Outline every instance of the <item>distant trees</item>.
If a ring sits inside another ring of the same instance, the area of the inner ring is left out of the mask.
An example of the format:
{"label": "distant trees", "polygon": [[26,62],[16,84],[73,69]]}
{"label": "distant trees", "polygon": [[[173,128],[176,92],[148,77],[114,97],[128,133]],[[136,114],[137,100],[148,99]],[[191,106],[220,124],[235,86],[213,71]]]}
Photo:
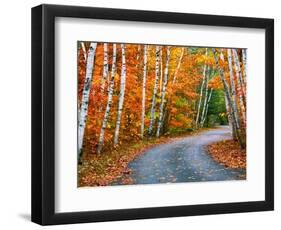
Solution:
{"label": "distant trees", "polygon": [[[78,106],[79,113],[78,136],[78,159],[83,147],[87,154],[94,153],[99,154],[118,147],[124,143],[135,142],[145,138],[157,138],[164,134],[168,135],[175,133],[185,132],[211,125],[210,120],[215,115],[218,123],[223,116],[233,130],[233,137],[238,140],[242,148],[246,146],[246,96],[247,58],[245,49],[224,49],[189,47],[190,48],[169,46],[123,44],[80,42],[78,48]],[[218,105],[221,109],[213,109]]]}

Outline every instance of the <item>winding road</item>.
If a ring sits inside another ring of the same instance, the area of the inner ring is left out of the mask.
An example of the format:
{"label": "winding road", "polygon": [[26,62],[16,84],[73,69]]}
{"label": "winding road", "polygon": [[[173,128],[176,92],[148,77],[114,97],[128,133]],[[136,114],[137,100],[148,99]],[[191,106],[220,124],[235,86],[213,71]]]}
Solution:
{"label": "winding road", "polygon": [[130,184],[151,184],[164,183],[187,182],[215,181],[234,180],[246,179],[246,171],[242,169],[231,169],[227,168],[213,160],[211,156],[207,153],[206,146],[211,143],[223,140],[231,139],[230,131],[228,126],[221,126],[215,129],[202,132],[198,135],[181,138],[169,143],[158,145],[148,150],[141,155],[129,164],[128,169],[132,172],[123,176],[113,183],[113,185],[127,184],[124,182],[130,180]]}

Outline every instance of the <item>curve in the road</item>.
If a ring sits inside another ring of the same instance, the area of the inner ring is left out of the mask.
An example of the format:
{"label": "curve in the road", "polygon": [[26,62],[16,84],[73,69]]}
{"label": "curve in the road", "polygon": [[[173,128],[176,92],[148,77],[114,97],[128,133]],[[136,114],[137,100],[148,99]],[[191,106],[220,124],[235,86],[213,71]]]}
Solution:
{"label": "curve in the road", "polygon": [[211,143],[223,140],[231,139],[231,135],[228,126],[221,126],[218,128],[213,130],[205,131],[197,135],[187,137],[168,143],[156,146],[148,150],[139,157],[130,163],[128,167],[131,173],[123,176],[113,183],[113,185],[117,185],[124,184],[124,181],[130,181],[130,184],[151,184],[164,183],[187,182],[215,181],[234,180],[246,179],[246,171],[242,169],[231,169],[227,168],[213,160],[206,150],[206,146]]}

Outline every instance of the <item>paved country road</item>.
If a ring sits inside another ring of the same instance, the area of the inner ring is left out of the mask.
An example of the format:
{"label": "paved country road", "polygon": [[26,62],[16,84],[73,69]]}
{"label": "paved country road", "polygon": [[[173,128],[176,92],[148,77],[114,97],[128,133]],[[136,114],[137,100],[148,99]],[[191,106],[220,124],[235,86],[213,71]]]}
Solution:
{"label": "paved country road", "polygon": [[213,160],[209,154],[207,153],[206,146],[211,143],[223,140],[231,139],[230,131],[228,126],[221,126],[215,129],[202,132],[200,134],[179,139],[169,143],[158,145],[148,150],[141,155],[129,164],[128,167],[131,171],[131,173],[123,176],[112,184],[115,185],[124,184],[124,181],[130,180],[132,184],[149,184],[164,183],[187,182],[210,181],[236,180],[245,179],[246,175],[246,170],[240,169],[229,169]]}

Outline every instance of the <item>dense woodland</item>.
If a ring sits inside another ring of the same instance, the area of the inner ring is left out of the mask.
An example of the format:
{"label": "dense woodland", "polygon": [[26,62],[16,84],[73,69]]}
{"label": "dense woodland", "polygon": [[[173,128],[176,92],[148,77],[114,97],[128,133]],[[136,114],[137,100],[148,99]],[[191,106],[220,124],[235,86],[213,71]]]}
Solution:
{"label": "dense woodland", "polygon": [[246,146],[246,83],[247,79],[246,62],[246,49],[187,47],[160,45],[121,44],[86,42],[78,42],[78,120],[79,124],[78,135],[78,159],[88,158],[92,156],[105,154],[125,144],[141,142],[148,139],[180,135],[206,127],[212,127],[219,124],[229,124],[231,128],[233,139],[237,141],[243,150]]}

